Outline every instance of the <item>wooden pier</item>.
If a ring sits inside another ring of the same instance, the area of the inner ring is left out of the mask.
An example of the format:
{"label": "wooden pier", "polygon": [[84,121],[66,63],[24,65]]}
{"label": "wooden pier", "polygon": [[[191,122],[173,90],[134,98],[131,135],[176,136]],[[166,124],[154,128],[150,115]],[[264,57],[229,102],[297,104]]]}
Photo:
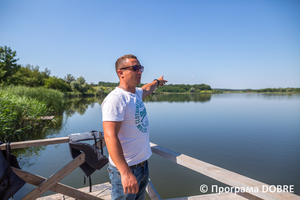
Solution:
{"label": "wooden pier", "polygon": [[[111,185],[108,181],[107,183],[105,183],[94,185],[92,187],[92,192],[89,192],[90,186],[78,189],[80,191],[85,193],[89,193],[89,194],[101,199],[108,200],[112,199],[111,198]],[[46,196],[38,198],[37,200],[63,200],[61,199],[70,200],[75,200],[76,198],[71,197],[61,194],[54,194],[52,195]]]}
{"label": "wooden pier", "polygon": [[[215,200],[219,199],[226,200],[244,200],[248,199],[239,195],[237,195],[233,193],[224,193],[220,194],[214,194],[200,195],[188,197],[179,198],[167,199],[170,200]],[[89,194],[105,200],[110,200],[111,198],[111,186],[109,182],[101,184],[93,185],[92,190]],[[55,194],[51,195],[38,198],[37,200],[63,200],[61,199],[70,200],[76,200],[76,198],[69,197],[65,195],[61,194]],[[89,187],[85,187],[77,190],[87,193],[89,192]],[[259,199],[261,198],[257,198],[255,199]]]}
{"label": "wooden pier", "polygon": [[[300,196],[286,192],[276,192],[264,191],[262,187],[268,187],[269,185],[216,166],[176,152],[166,149],[155,144],[151,143],[152,152],[164,158],[202,174],[235,188],[257,188],[251,191],[234,193],[234,192],[207,194],[195,196],[175,198],[177,200],[211,199],[216,200],[220,199],[224,200],[239,199],[281,199],[283,200],[296,199],[300,200]],[[58,182],[60,181],[78,167],[84,162],[85,154],[82,153],[56,173],[49,177],[48,179],[19,169],[13,168],[13,171],[22,179],[28,183],[37,186],[37,187],[28,193],[22,200],[28,200],[37,199],[41,200],[64,199],[87,199],[91,200],[110,199],[110,195],[111,187],[110,183],[106,183],[94,185],[91,193],[88,192],[89,188],[76,189]],[[63,137],[59,138],[36,140],[11,143],[11,149],[25,148],[29,147],[65,143],[69,143],[69,137]],[[151,199],[152,200],[161,200],[161,197],[160,197],[150,179],[146,190]],[[41,197],[48,189],[57,193],[57,194]],[[0,145],[1,150],[5,150],[6,144]],[[105,145],[104,139],[102,144]]]}

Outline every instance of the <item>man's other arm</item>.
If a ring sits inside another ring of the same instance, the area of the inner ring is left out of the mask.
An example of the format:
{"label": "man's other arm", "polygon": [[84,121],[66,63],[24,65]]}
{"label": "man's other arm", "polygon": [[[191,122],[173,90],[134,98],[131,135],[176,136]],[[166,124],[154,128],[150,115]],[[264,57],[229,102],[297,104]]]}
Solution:
{"label": "man's other arm", "polygon": [[[142,87],[143,91],[143,95],[142,96],[143,99],[149,95],[153,93],[153,92],[158,86],[158,82],[154,80],[153,82],[147,84]],[[167,81],[168,80],[164,80],[162,75],[159,79],[158,77],[158,80],[160,84],[160,86],[163,86]]]}
{"label": "man's other arm", "polygon": [[135,194],[138,192],[139,188],[138,183],[136,178],[131,171],[126,161],[124,156],[123,151],[118,135],[121,125],[122,121],[104,121],[103,124],[104,135],[107,148],[110,156],[119,171],[121,175],[121,180],[125,194],[130,193]]}

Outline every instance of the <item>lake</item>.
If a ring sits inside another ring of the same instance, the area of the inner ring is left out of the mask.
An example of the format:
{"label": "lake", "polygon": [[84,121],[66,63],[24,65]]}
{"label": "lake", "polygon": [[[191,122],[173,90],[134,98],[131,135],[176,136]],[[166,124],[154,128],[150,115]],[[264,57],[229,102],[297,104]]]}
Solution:
{"label": "lake", "polygon": [[[229,93],[209,95],[191,94],[152,95],[145,100],[150,126],[150,141],[163,147],[195,158],[271,185],[294,185],[294,192],[300,196],[300,95],[245,93]],[[201,184],[225,186],[226,185],[153,154],[149,161],[151,179],[158,192],[163,199],[196,195],[201,195],[199,188]],[[81,133],[93,130],[102,131],[102,124],[101,103],[104,98],[87,98],[83,99],[73,99],[68,102],[68,107],[63,116],[57,123],[57,127],[51,128],[47,131],[47,138],[68,136],[73,133]],[[71,160],[68,144],[62,144],[31,148],[18,153],[22,169],[42,176],[47,178],[60,169]],[[60,182],[76,188],[84,187],[83,180],[84,174],[78,168]],[[91,175],[93,184],[101,183],[110,181],[105,167]],[[35,187],[27,183],[14,197],[20,199]],[[53,194],[48,191],[45,195]]]}

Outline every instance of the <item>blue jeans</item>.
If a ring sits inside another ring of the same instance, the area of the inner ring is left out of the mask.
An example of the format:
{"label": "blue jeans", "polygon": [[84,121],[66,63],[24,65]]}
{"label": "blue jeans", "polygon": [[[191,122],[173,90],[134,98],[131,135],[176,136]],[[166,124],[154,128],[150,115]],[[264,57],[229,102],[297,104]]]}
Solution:
{"label": "blue jeans", "polygon": [[144,200],[145,193],[145,189],[148,183],[149,175],[148,162],[147,160],[143,167],[142,166],[134,169],[130,169],[135,176],[139,185],[139,190],[137,194],[125,194],[123,188],[121,181],[121,176],[117,168],[113,166],[109,163],[109,167],[107,168],[108,170],[111,181],[112,188],[111,197],[112,200]]}

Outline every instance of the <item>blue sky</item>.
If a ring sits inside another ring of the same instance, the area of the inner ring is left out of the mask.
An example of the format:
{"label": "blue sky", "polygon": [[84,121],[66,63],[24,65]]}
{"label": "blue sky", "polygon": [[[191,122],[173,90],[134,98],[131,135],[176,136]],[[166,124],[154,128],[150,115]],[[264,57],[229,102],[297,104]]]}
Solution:
{"label": "blue sky", "polygon": [[18,63],[24,65],[38,65],[42,71],[47,68],[51,71],[51,75],[62,78],[68,74],[78,77],[83,76],[88,83],[109,82],[119,82],[113,67],[117,58],[125,54],[135,54],[145,68],[142,79],[142,83],[147,83],[162,75],[172,84],[207,84],[214,88],[244,89],[248,88],[257,89],[271,87],[300,87],[300,0],[188,0],[116,1],[92,0],[86,1],[72,0],[35,0],[18,0],[12,1],[0,0],[0,46],[8,46],[13,50],[17,51]]}

